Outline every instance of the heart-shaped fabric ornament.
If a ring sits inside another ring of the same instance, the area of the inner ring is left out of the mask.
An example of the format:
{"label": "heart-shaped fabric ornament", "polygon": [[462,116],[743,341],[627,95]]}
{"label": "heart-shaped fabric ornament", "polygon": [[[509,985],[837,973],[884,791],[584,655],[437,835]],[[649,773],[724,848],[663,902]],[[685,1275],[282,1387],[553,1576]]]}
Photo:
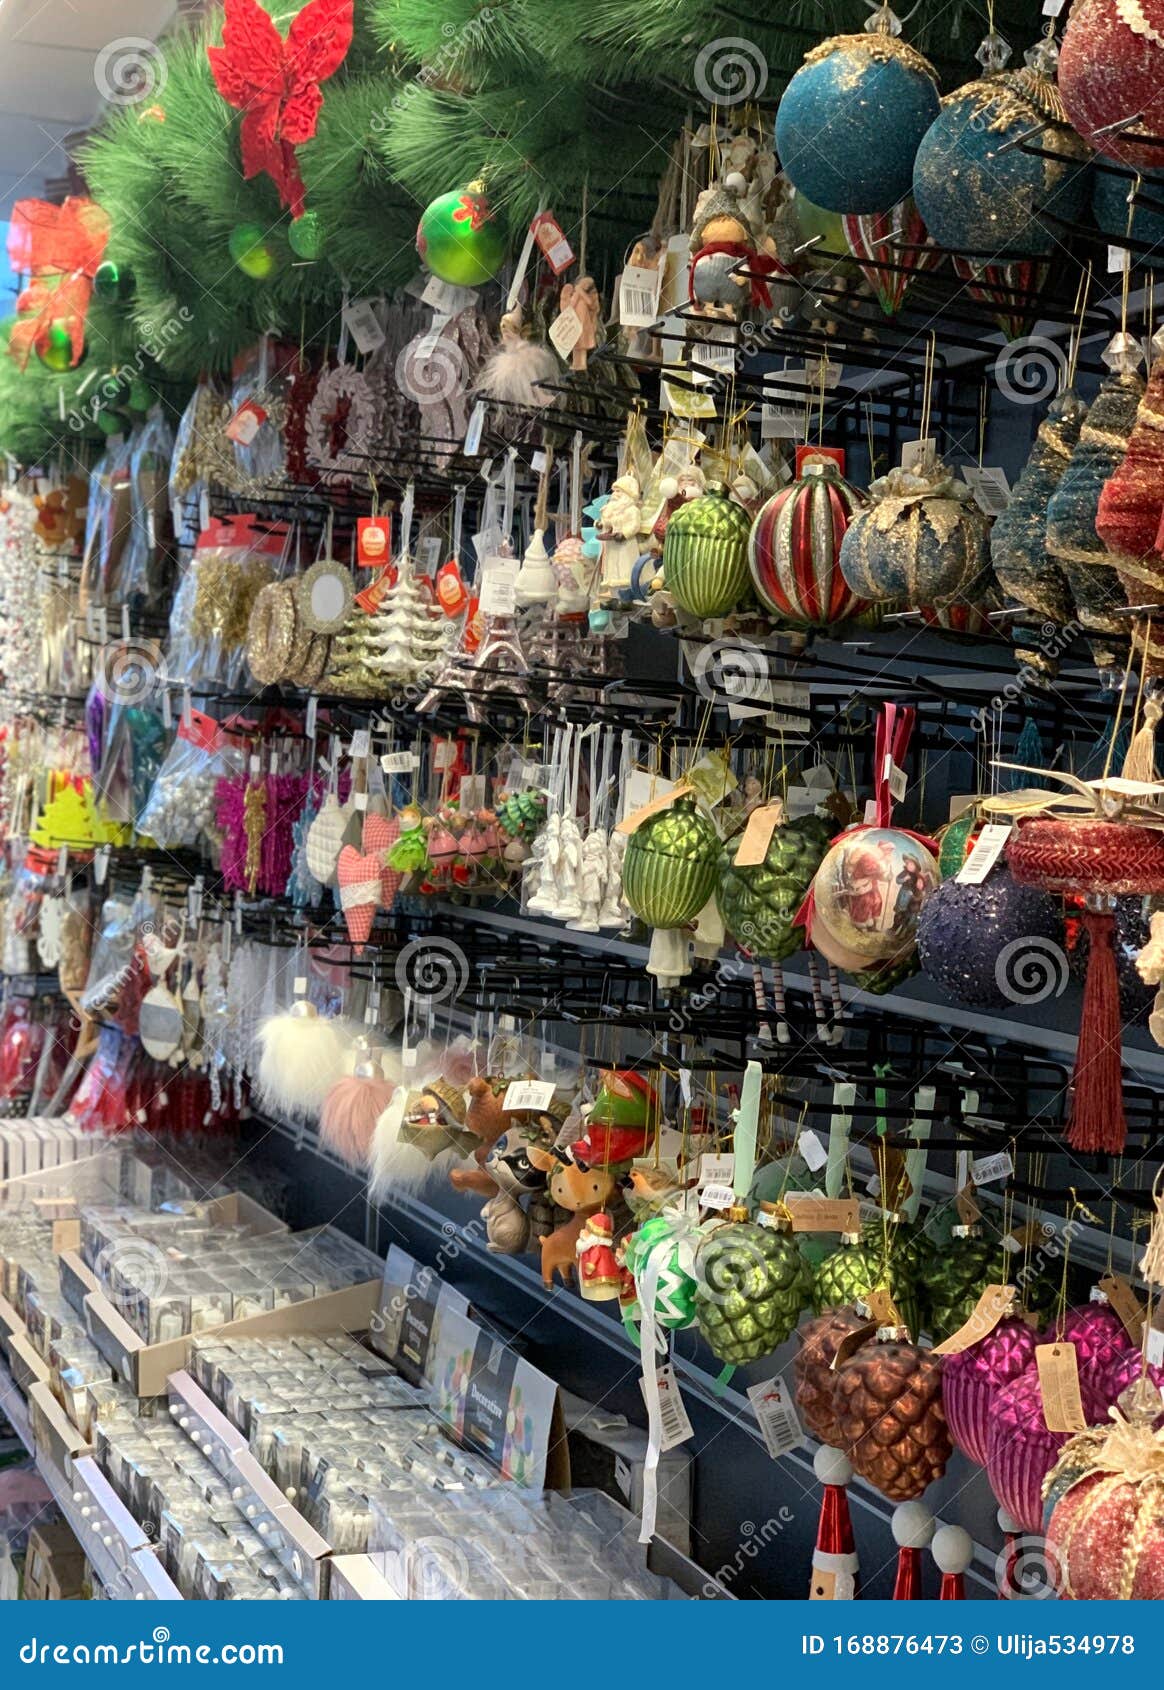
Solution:
{"label": "heart-shaped fabric ornament", "polygon": [[381,881],[381,863],[375,854],[363,854],[351,846],[345,846],[339,852],[336,873],[341,905],[346,925],[357,955],[361,954],[370,935],[374,918],[380,901]]}
{"label": "heart-shaped fabric ornament", "polygon": [[388,867],[387,854],[400,836],[400,823],[398,817],[390,817],[370,812],[365,818],[363,832],[363,851],[377,855],[381,865],[381,904],[387,911],[391,909],[400,886],[405,877],[403,873]]}
{"label": "heart-shaped fabric ornament", "polygon": [[349,818],[349,808],[341,806],[335,794],[328,794],[325,799],[308,832],[305,844],[305,855],[308,867],[315,879],[325,886],[334,882],[337,863]]}

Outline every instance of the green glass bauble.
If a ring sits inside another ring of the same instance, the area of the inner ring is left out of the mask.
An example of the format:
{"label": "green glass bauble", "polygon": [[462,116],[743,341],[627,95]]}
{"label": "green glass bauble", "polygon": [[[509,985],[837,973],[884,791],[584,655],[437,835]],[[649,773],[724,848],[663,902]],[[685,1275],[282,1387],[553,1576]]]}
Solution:
{"label": "green glass bauble", "polygon": [[680,608],[701,619],[716,618],[733,609],[747,593],[749,584],[748,543],[752,521],[747,511],[728,495],[722,484],[712,484],[706,493],[683,504],[668,520],[664,542],[663,571],[667,591]]}
{"label": "green glass bauble", "polygon": [[971,1315],[985,1286],[999,1277],[1001,1272],[1001,1253],[997,1242],[986,1238],[975,1232],[960,1236],[956,1232],[943,1249],[932,1252],[927,1268],[924,1287],[928,1327],[934,1342],[940,1342],[959,1329]]}
{"label": "green glass bauble", "polygon": [[867,1299],[870,1293],[879,1289],[887,1289],[911,1334],[916,1332],[919,1315],[917,1295],[909,1270],[906,1255],[891,1248],[887,1257],[878,1223],[876,1241],[843,1242],[817,1267],[813,1291],[813,1306],[818,1314],[832,1308],[842,1308]]}
{"label": "green glass bauble", "polygon": [[248,277],[257,281],[268,279],[276,270],[278,261],[275,249],[259,224],[249,222],[238,225],[229,235],[228,248],[233,263]]}
{"label": "green glass bauble", "polygon": [[932,1252],[929,1241],[920,1227],[902,1218],[883,1218],[875,1216],[863,1223],[861,1231],[862,1243],[879,1255],[886,1254],[890,1264],[890,1288],[893,1298],[912,1337],[917,1338],[921,1322],[921,1296]]}
{"label": "green glass bauble", "polygon": [[716,1228],[699,1248],[695,1262],[695,1311],[700,1333],[718,1359],[737,1366],[771,1353],[792,1334],[810,1291],[810,1276],[792,1234],[750,1221],[733,1219]]}
{"label": "green glass bauble", "polygon": [[636,1290],[641,1300],[640,1277],[653,1250],[665,1241],[671,1242],[658,1279],[655,1300],[655,1318],[658,1325],[671,1331],[690,1327],[695,1321],[696,1281],[684,1266],[682,1250],[674,1235],[675,1227],[666,1216],[654,1216],[626,1240],[624,1264],[636,1281]]}
{"label": "green glass bauble", "polygon": [[739,846],[738,837],[728,841],[720,856],[716,900],[727,932],[741,948],[757,956],[780,962],[798,950],[803,942],[803,930],[793,924],[814,875],[829,846],[830,834],[827,824],[812,814],[784,823],[774,829],[762,865],[736,866],[734,859]]}
{"label": "green glass bauble", "polygon": [[322,225],[318,213],[310,210],[305,212],[291,223],[288,235],[288,242],[293,253],[300,259],[310,261],[319,258],[323,250],[324,241]]}
{"label": "green glass bauble", "polygon": [[129,267],[107,259],[99,265],[94,274],[93,289],[97,297],[107,302],[123,302],[132,297],[135,287],[133,272]]}
{"label": "green glass bauble", "polygon": [[419,222],[416,240],[418,254],[429,271],[440,279],[460,286],[473,287],[492,279],[504,263],[508,251],[505,234],[480,184],[471,184],[467,187],[440,196],[427,207]]}
{"label": "green glass bauble", "polygon": [[711,897],[715,886],[720,841],[713,825],[691,797],[680,797],[664,810],[646,819],[630,838],[623,862],[623,897],[633,913],[653,929],[676,929],[693,920]]}
{"label": "green glass bauble", "polygon": [[[52,373],[64,374],[74,367],[72,341],[68,325],[63,319],[55,319],[44,335],[38,338],[35,344],[36,355],[40,363]],[[75,360],[78,365],[84,361],[85,353],[83,349],[80,359]]]}
{"label": "green glass bauble", "polygon": [[959,872],[964,865],[971,848],[971,838],[979,826],[974,806],[972,805],[943,830],[940,837],[939,870],[942,880],[946,880]]}

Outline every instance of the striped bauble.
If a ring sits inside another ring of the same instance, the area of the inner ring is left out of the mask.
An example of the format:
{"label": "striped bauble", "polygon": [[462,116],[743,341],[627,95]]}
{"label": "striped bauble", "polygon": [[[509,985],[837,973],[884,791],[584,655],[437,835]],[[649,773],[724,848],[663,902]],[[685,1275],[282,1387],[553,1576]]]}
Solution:
{"label": "striped bauble", "polygon": [[755,593],[770,612],[799,626],[826,627],[858,614],[866,605],[847,585],[838,564],[841,542],[852,516],[864,503],[863,494],[844,480],[832,460],[809,459],[802,475],[767,501],[756,517],[749,537],[749,565]]}

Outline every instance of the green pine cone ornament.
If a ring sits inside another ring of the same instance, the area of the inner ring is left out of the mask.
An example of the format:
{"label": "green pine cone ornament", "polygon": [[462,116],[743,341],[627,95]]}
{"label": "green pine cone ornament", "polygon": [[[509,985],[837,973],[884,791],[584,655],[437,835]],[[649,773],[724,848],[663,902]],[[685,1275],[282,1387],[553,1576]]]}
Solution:
{"label": "green pine cone ornament", "polygon": [[641,1302],[641,1278],[649,1257],[656,1246],[669,1239],[671,1245],[658,1278],[655,1300],[655,1318],[658,1325],[669,1330],[680,1330],[691,1326],[695,1320],[696,1281],[683,1263],[685,1254],[676,1238],[674,1225],[667,1216],[655,1215],[627,1239],[624,1248],[624,1264],[636,1281],[636,1292]]}
{"label": "green pine cone ornament", "polygon": [[714,891],[720,843],[713,824],[689,797],[679,797],[665,810],[645,820],[629,840],[623,863],[623,896],[631,911],[653,929],[675,929],[695,919]]}
{"label": "green pine cone ornament", "polygon": [[728,496],[722,484],[712,484],[706,493],[682,505],[668,520],[664,544],[663,569],[667,592],[680,608],[701,619],[720,617],[732,610],[746,595],[749,582],[748,543],[752,521],[745,509]]}
{"label": "green pine cone ornament", "polygon": [[810,1277],[793,1235],[752,1221],[731,1220],[716,1228],[700,1247],[696,1257],[695,1313],[700,1332],[718,1359],[736,1366],[769,1354],[792,1334],[810,1292]]}
{"label": "green pine cone ornament", "polygon": [[871,1292],[884,1287],[888,1290],[911,1334],[918,1330],[919,1312],[917,1293],[907,1263],[906,1251],[890,1249],[887,1258],[878,1226],[876,1241],[844,1242],[820,1264],[816,1271],[813,1289],[813,1306],[816,1313],[866,1300]]}
{"label": "green pine cone ornament", "polygon": [[738,837],[728,841],[720,855],[716,899],[727,932],[743,950],[780,963],[802,946],[803,930],[792,925],[814,875],[828,849],[830,837],[827,824],[813,814],[784,823],[774,830],[762,865],[736,867],[734,860],[739,844]]}
{"label": "green pine cone ornament", "polygon": [[975,1235],[953,1236],[944,1248],[932,1253],[925,1277],[924,1288],[928,1328],[935,1344],[940,1342],[961,1327],[971,1315],[985,1286],[1000,1275],[1000,1251],[997,1241]]}
{"label": "green pine cone ornament", "polygon": [[861,1242],[879,1255],[886,1252],[891,1265],[890,1289],[897,1307],[912,1335],[916,1337],[920,1327],[922,1293],[932,1253],[930,1244],[921,1228],[903,1218],[886,1222],[876,1216],[862,1224]]}

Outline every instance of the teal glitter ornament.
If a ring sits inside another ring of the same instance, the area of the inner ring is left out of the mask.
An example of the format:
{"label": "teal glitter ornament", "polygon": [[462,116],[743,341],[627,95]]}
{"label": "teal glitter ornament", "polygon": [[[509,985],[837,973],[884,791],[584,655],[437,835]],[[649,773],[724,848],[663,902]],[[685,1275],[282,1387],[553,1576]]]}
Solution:
{"label": "teal glitter ornament", "polygon": [[870,485],[871,507],[856,514],[844,534],[840,554],[840,569],[852,592],[873,602],[886,601],[909,607],[940,606],[958,597],[972,597],[989,572],[988,526],[967,488],[938,460],[929,467],[908,471],[897,467]]}
{"label": "teal glitter ornament", "polygon": [[784,172],[797,189],[820,208],[844,214],[887,212],[910,191],[917,146],[940,110],[936,73],[927,59],[900,39],[900,22],[886,4],[867,20],[864,33],[830,38],[811,51],[786,88],[776,117],[775,146]]}
{"label": "teal glitter ornament", "polygon": [[[1017,254],[1043,257],[1051,252],[1056,238],[1053,224],[1043,219],[1044,211],[1069,223],[1079,220],[1085,207],[1089,181],[1083,167],[1089,153],[1081,138],[1070,128],[1054,81],[1033,64],[973,81],[944,98],[941,111],[919,145],[913,171],[913,196],[931,237],[944,248],[984,255]],[[1037,152],[1026,151],[1017,142],[1029,134],[1040,134]]]}

